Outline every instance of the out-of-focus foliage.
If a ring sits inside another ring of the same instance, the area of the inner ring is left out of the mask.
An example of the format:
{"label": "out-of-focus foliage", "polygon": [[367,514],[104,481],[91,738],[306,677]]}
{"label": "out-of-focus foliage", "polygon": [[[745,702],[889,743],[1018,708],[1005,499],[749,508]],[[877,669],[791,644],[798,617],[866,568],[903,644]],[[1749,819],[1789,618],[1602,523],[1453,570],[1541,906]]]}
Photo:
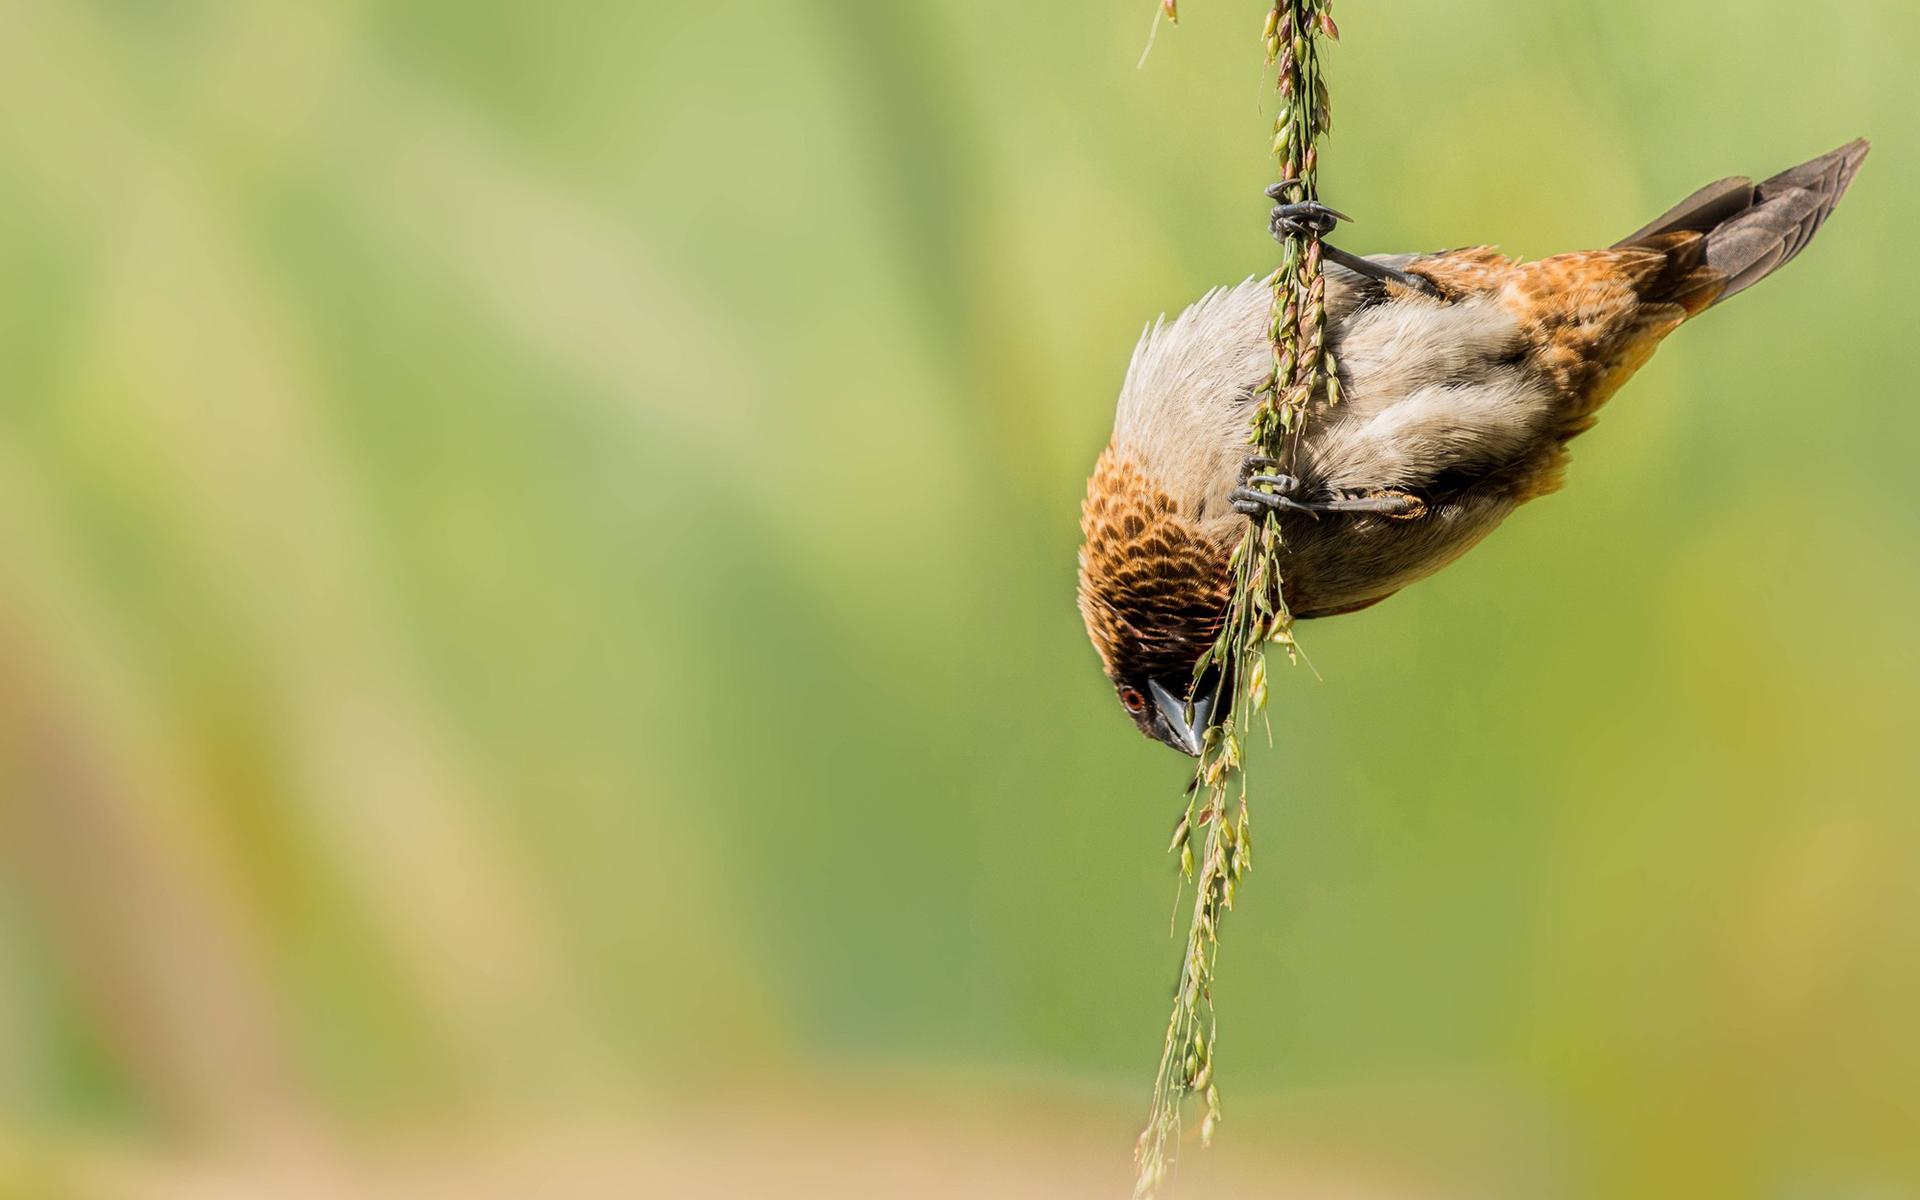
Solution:
{"label": "out-of-focus foliage", "polygon": [[[1270,269],[1258,5],[1194,0],[1137,71],[1152,6],[1107,0],[621,4],[9,0],[0,7],[0,1115],[0,1179],[187,1138],[216,1154],[551,1112],[637,1113],[695,1087],[705,1101],[886,1071],[916,1096],[962,1085],[1038,1096],[1111,1125],[1117,1190],[1157,1049],[1173,961],[1165,845],[1186,767],[1130,730],[1097,672],[1071,604],[1078,495],[1140,325],[1214,285]],[[1494,242],[1530,255],[1609,242],[1717,174],[1770,172],[1864,133],[1878,145],[1851,197],[1802,262],[1676,337],[1579,445],[1570,483],[1441,577],[1365,614],[1299,629],[1318,670],[1275,677],[1276,748],[1255,765],[1262,868],[1243,891],[1220,1012],[1233,1066],[1228,1142],[1401,1171],[1425,1193],[1482,1196],[1899,1196],[1920,1185],[1920,640],[1913,281],[1920,15],[1909,3],[1354,3],[1343,6],[1322,187],[1365,252]]]}

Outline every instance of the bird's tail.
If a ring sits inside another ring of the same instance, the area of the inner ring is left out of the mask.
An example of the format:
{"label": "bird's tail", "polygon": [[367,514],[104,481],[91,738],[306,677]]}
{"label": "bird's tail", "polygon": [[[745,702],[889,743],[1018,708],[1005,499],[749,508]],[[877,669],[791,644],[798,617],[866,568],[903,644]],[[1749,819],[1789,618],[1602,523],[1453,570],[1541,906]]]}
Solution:
{"label": "bird's tail", "polygon": [[1727,178],[1702,188],[1644,228],[1618,243],[1617,247],[1670,244],[1675,233],[1699,233],[1705,236],[1704,261],[1711,274],[1724,282],[1712,302],[1717,303],[1745,290],[1788,262],[1805,247],[1845,193],[1871,148],[1865,138],[1856,140],[1757,184],[1745,177]]}

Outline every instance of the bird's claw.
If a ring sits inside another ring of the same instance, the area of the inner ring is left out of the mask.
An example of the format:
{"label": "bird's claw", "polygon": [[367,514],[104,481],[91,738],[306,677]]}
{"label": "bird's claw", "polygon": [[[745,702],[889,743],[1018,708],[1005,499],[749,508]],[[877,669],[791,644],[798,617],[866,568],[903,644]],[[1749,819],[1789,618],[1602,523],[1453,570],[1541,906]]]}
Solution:
{"label": "bird's claw", "polygon": [[1238,476],[1239,486],[1229,496],[1233,508],[1242,515],[1253,517],[1265,512],[1297,511],[1318,517],[1313,507],[1294,498],[1301,489],[1301,480],[1290,474],[1266,473],[1282,465],[1280,460],[1262,455],[1252,455],[1243,460]]}
{"label": "bird's claw", "polygon": [[1286,202],[1284,198],[1290,190],[1299,187],[1299,181],[1282,181],[1265,188],[1265,195],[1281,202],[1272,209],[1270,229],[1275,240],[1284,243],[1292,237],[1309,237],[1321,239],[1321,251],[1324,258],[1368,278],[1391,283],[1432,298],[1441,298],[1439,287],[1425,277],[1392,268],[1340,249],[1324,241],[1340,221],[1352,221],[1351,217],[1316,200]]}
{"label": "bird's claw", "polygon": [[1252,518],[1266,512],[1292,511],[1303,512],[1318,519],[1319,514],[1315,506],[1295,499],[1303,486],[1298,478],[1289,474],[1259,473],[1263,469],[1270,469],[1279,465],[1278,461],[1264,456],[1252,456],[1244,461],[1240,474],[1240,486],[1229,495],[1234,511]]}
{"label": "bird's claw", "polygon": [[1235,512],[1254,518],[1264,513],[1288,511],[1305,513],[1317,520],[1325,513],[1370,514],[1405,520],[1424,516],[1427,510],[1425,502],[1410,493],[1392,490],[1366,495],[1336,493],[1323,499],[1303,500],[1297,498],[1303,487],[1301,480],[1290,474],[1260,473],[1280,465],[1276,460],[1262,456],[1251,456],[1243,462],[1239,478],[1240,486],[1228,495]]}
{"label": "bird's claw", "polygon": [[1301,489],[1301,481],[1294,476],[1285,474],[1251,474],[1243,479],[1243,486],[1251,488],[1265,487],[1282,496],[1296,496]]}
{"label": "bird's claw", "polygon": [[[1281,460],[1261,455],[1251,455],[1244,459],[1238,474],[1238,481],[1241,486],[1247,486],[1257,474],[1263,471],[1271,471],[1283,465]],[[1268,475],[1263,480],[1272,483],[1279,491],[1290,494],[1298,489],[1300,482],[1291,475]]]}
{"label": "bird's claw", "polygon": [[[1276,239],[1283,239],[1289,236],[1311,236],[1323,238],[1332,232],[1340,221],[1351,221],[1350,217],[1318,201],[1302,201],[1275,205],[1271,215],[1271,228]],[[1267,194],[1276,199],[1281,198],[1276,193],[1289,185],[1277,184],[1267,189]]]}
{"label": "bird's claw", "polygon": [[1320,514],[1314,507],[1295,500],[1287,496],[1253,490],[1249,488],[1240,488],[1230,493],[1229,499],[1234,510],[1244,516],[1255,517],[1267,512],[1294,511],[1305,513],[1317,520]]}

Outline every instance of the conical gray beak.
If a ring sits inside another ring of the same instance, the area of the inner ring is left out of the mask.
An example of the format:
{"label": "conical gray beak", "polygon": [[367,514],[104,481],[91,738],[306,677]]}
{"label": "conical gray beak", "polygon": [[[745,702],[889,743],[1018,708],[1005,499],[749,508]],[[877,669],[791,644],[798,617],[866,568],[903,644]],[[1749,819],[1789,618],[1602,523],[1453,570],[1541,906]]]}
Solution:
{"label": "conical gray beak", "polygon": [[1151,697],[1166,725],[1168,735],[1160,739],[1170,746],[1196,758],[1202,754],[1205,734],[1214,699],[1210,696],[1196,697],[1192,705],[1192,721],[1187,718],[1187,703],[1175,695],[1157,681],[1149,681],[1149,690]]}

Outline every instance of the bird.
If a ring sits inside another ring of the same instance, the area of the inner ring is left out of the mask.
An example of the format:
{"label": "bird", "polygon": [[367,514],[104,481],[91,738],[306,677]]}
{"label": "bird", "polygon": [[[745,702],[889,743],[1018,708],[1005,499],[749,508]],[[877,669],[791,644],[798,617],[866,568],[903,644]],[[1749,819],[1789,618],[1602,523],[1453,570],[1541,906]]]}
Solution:
{"label": "bird", "polygon": [[[1363,258],[1323,245],[1326,339],[1342,386],[1336,404],[1315,393],[1290,471],[1249,451],[1250,418],[1272,376],[1271,291],[1261,277],[1211,291],[1171,321],[1159,319],[1139,339],[1120,391],[1111,438],[1094,465],[1082,506],[1077,601],[1089,637],[1122,709],[1144,735],[1198,758],[1208,725],[1225,719],[1234,690],[1195,672],[1221,630],[1232,587],[1230,556],[1250,520],[1275,513],[1282,529],[1284,598],[1296,619],[1320,619],[1365,610],[1457,560],[1523,504],[1561,488],[1571,440],[1593,426],[1599,410],[1678,326],[1750,288],[1798,255],[1840,202],[1870,150],[1863,138],[1758,183],[1737,176],[1706,185],[1633,234],[1608,247],[1521,262],[1490,247]],[[1274,206],[1273,235],[1326,234],[1343,215],[1314,201]]]}

